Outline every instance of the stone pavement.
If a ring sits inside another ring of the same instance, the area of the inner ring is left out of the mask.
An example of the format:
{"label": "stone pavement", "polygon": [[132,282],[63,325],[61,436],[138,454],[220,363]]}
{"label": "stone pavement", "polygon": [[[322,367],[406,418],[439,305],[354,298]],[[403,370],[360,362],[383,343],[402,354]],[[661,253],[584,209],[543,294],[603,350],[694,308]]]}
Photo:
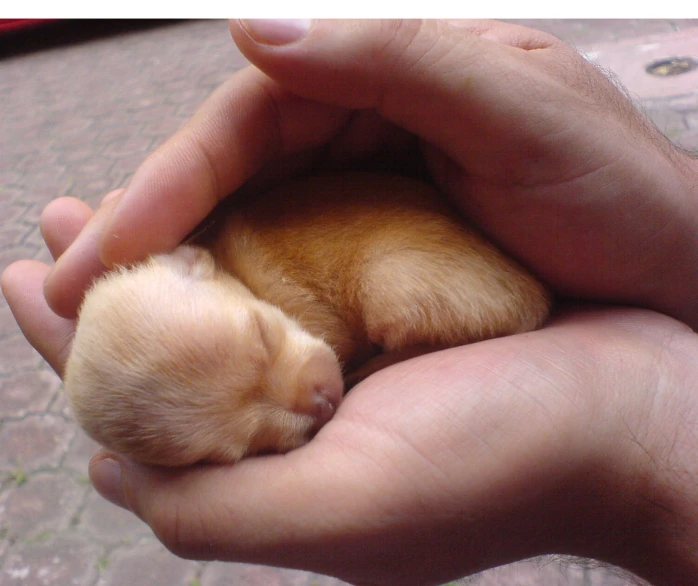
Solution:
{"label": "stone pavement", "polygon": [[[36,224],[42,207],[61,194],[79,197],[93,205],[109,190],[122,186],[145,156],[183,123],[210,92],[244,63],[229,39],[226,23],[218,21],[196,22],[160,23],[156,26],[107,25],[81,22],[67,26],[61,22],[12,39],[24,49],[2,59],[8,41],[0,39],[0,270],[16,259],[31,258],[49,261]],[[98,498],[85,474],[88,460],[95,447],[76,427],[60,393],[60,381],[22,337],[4,300],[0,300],[0,585],[121,585],[214,586],[218,585],[341,586],[341,581],[313,574],[240,564],[202,563],[180,560],[165,550],[138,519]],[[674,142],[698,151],[698,70],[670,78],[651,78],[644,68],[654,60],[698,55],[698,21],[619,21],[539,20],[521,22],[556,34],[616,73],[659,126]],[[631,582],[607,570],[564,564],[546,558],[500,568],[466,580],[475,585],[626,586]],[[78,38],[80,43],[52,43],[58,38]],[[91,25],[100,35],[90,35]]]}

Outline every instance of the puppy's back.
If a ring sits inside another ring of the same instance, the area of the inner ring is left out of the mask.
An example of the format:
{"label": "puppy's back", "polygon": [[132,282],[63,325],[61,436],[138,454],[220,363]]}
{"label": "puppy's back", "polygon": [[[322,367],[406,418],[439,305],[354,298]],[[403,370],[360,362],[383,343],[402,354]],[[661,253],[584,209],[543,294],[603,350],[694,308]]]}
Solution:
{"label": "puppy's back", "polygon": [[408,178],[367,174],[350,174],[299,179],[260,196],[235,204],[212,246],[217,261],[243,281],[259,297],[281,307],[315,335],[323,337],[346,363],[359,362],[377,347],[390,351],[419,343],[440,348],[535,329],[547,318],[551,301],[545,288],[527,271],[466,225],[436,190],[425,184]]}

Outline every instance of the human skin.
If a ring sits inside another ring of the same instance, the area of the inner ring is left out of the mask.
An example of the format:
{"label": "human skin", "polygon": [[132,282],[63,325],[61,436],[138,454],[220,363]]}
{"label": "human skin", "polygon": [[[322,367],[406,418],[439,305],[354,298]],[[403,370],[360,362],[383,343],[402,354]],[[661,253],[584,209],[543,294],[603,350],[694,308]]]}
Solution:
{"label": "human skin", "polygon": [[[588,306],[565,309],[543,330],[432,354],[386,369],[353,389],[332,421],[308,445],[289,454],[247,460],[235,466],[168,470],[143,467],[114,454],[99,453],[89,468],[95,487],[106,497],[142,517],[168,547],[181,556],[274,564],[323,572],[357,584],[435,584],[513,560],[549,552],[589,556],[620,565],[657,584],[698,584],[698,519],[696,428],[698,413],[698,340],[690,327],[698,325],[693,293],[697,279],[696,161],[667,142],[605,78],[564,43],[541,33],[495,22],[318,22],[303,39],[285,45],[298,23],[287,29],[230,23],[234,41],[258,69],[244,69],[212,96],[190,123],[144,163],[125,192],[114,193],[95,215],[76,199],[56,200],[42,214],[42,231],[53,256],[61,257],[54,269],[33,261],[16,262],[2,275],[3,290],[25,335],[59,373],[63,368],[80,299],[88,282],[106,267],[174,247],[218,201],[250,178],[259,185],[310,167],[359,168],[389,151],[425,164],[438,186],[485,231],[563,295],[652,309]],[[274,44],[257,42],[264,30]]]}

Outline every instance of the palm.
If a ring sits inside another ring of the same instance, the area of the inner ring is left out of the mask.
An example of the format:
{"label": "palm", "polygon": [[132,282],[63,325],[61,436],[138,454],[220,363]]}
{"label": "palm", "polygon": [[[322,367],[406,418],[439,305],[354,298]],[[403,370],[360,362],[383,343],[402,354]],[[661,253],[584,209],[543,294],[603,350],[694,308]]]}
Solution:
{"label": "palm", "polygon": [[[128,504],[146,519],[166,545],[180,555],[200,559],[212,558],[277,564],[329,573],[354,583],[380,580],[402,585],[436,583],[512,560],[552,551],[594,556],[605,550],[625,526],[609,525],[617,507],[653,508],[634,484],[620,502],[579,502],[591,482],[602,500],[605,488],[643,477],[655,463],[645,457],[662,443],[661,421],[670,421],[672,429],[691,428],[685,417],[697,407],[694,395],[664,393],[676,380],[656,381],[656,368],[675,367],[666,350],[698,352],[695,338],[682,325],[652,313],[630,310],[594,310],[568,314],[539,332],[489,341],[425,356],[379,372],[351,391],[334,419],[308,445],[286,455],[250,459],[232,467],[158,471],[134,465],[129,473],[141,487]],[[519,542],[516,553],[504,545],[518,526],[532,537]],[[599,551],[580,550],[576,544],[584,531]],[[675,375],[696,377],[694,360],[687,360]],[[632,567],[633,560],[620,557],[608,561]],[[586,507],[608,513],[586,518]],[[265,535],[264,543],[253,546],[260,531]],[[616,357],[620,347],[625,358],[621,365]],[[303,510],[301,521],[292,511]],[[658,485],[655,497],[664,498]]]}

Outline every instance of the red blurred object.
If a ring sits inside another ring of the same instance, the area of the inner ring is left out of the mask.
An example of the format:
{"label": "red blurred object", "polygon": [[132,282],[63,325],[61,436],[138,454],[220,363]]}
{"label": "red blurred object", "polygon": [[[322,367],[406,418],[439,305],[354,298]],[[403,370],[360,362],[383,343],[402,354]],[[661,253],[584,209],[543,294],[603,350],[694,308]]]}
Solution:
{"label": "red blurred object", "polygon": [[8,31],[13,30],[30,27],[31,27],[51,19],[0,19],[0,34]]}

